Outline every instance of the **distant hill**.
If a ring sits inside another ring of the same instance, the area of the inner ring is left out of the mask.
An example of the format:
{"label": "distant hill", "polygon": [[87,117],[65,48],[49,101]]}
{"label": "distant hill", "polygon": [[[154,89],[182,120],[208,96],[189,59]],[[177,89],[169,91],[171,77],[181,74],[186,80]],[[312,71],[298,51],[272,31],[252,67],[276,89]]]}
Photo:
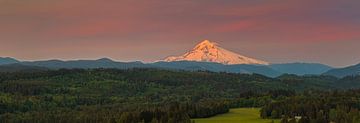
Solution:
{"label": "distant hill", "polygon": [[190,70],[194,71],[201,70],[206,70],[210,71],[217,72],[223,71],[223,66],[225,65],[218,63],[208,62],[204,62],[186,61],[176,61],[172,62],[161,62],[151,63],[152,66],[160,68],[171,69],[175,69]]}
{"label": "distant hill", "polygon": [[275,77],[281,75],[282,73],[272,69],[269,67],[265,65],[251,65],[247,64],[231,65],[226,65],[218,63],[208,62],[203,62],[185,61],[177,61],[173,62],[161,62],[153,63],[152,66],[160,68],[174,69],[191,70],[206,70],[216,72],[220,72],[239,73],[248,73],[250,74],[255,73],[260,74],[271,77]]}
{"label": "distant hill", "polygon": [[45,67],[51,69],[58,69],[65,68],[69,69],[78,68],[86,69],[97,68],[115,68],[119,69],[136,68],[136,67],[143,68],[149,67],[149,65],[144,64],[140,62],[116,62],[110,59],[106,58],[101,58],[103,59],[93,60],[79,60],[67,61],[55,60],[41,61],[27,62],[23,62],[19,64],[31,66]]}
{"label": "distant hill", "polygon": [[325,65],[317,63],[287,63],[283,64],[271,64],[269,67],[273,69],[282,73],[292,74],[301,75],[318,75],[323,73],[331,69],[332,69],[332,67]]}
{"label": "distant hill", "polygon": [[243,73],[255,73],[265,75],[270,77],[274,77],[278,76],[282,74],[309,75],[319,75],[333,68],[331,67],[326,65],[315,63],[288,63],[282,64],[260,65],[243,64],[233,65],[226,65],[218,63],[208,62],[203,62],[183,61],[180,61],[176,62],[161,62],[153,63],[152,65],[157,67],[166,68],[176,69],[193,70],[207,70],[217,72]]}
{"label": "distant hill", "polygon": [[0,65],[11,64],[15,63],[19,63],[19,61],[13,58],[7,57],[0,57]]}
{"label": "distant hill", "polygon": [[226,72],[237,73],[252,73],[261,74],[270,77],[276,77],[284,73],[282,73],[273,69],[268,66],[262,65],[252,65],[241,64],[237,65],[231,65],[225,66],[226,68]]}
{"label": "distant hill", "polygon": [[32,66],[43,67],[51,69],[58,69],[65,68],[69,69],[76,68],[88,69],[97,68],[115,68],[119,69],[138,68],[154,68],[167,69],[182,70],[197,71],[199,70],[217,72],[243,73],[250,73],[248,74],[255,73],[260,74],[271,77],[275,77],[281,75],[281,73],[272,69],[267,66],[261,65],[226,65],[218,63],[206,62],[181,61],[169,62],[161,62],[151,63],[145,64],[141,62],[116,62],[110,59],[104,58],[103,59],[93,60],[78,60],[70,61],[52,60],[44,61],[24,62],[20,63],[21,65]]}
{"label": "distant hill", "polygon": [[333,69],[332,69],[324,73],[324,75],[329,75],[339,77],[341,78],[347,76],[356,75],[360,75],[360,64],[358,64],[356,65],[343,68]]}
{"label": "distant hill", "polygon": [[47,70],[49,69],[44,67],[30,66],[24,65],[16,63],[14,64],[12,64],[0,65],[0,72],[35,72]]}

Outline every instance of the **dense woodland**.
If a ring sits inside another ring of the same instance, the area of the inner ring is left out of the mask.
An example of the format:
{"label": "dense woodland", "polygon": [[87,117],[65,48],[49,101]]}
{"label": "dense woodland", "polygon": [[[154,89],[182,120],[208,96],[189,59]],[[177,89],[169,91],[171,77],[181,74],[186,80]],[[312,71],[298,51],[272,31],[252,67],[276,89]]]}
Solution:
{"label": "dense woodland", "polygon": [[267,104],[262,108],[261,113],[261,118],[282,118],[282,123],[293,123],[297,117],[298,122],[303,123],[327,123],[331,122],[340,123],[360,123],[360,90],[349,90],[347,91],[306,91],[303,93],[295,96],[291,96],[285,99],[274,102]]}
{"label": "dense woodland", "polygon": [[329,76],[306,76],[284,75],[277,78],[271,78],[256,74],[217,73],[205,71],[194,72],[152,69],[130,69],[126,70],[110,69],[61,69],[48,71],[28,72],[0,73],[0,122],[35,122],[46,123],[51,122],[66,123],[75,122],[98,123],[102,122],[109,123],[136,123],[140,122],[151,123],[189,123],[191,118],[204,118],[228,112],[230,108],[239,107],[263,107],[260,115],[264,118],[283,118],[284,122],[293,121],[295,116],[302,116],[302,120],[313,121],[342,121],[346,118],[349,122],[357,121],[360,91],[356,90],[345,91],[360,87],[359,76],[346,77],[341,79]]}

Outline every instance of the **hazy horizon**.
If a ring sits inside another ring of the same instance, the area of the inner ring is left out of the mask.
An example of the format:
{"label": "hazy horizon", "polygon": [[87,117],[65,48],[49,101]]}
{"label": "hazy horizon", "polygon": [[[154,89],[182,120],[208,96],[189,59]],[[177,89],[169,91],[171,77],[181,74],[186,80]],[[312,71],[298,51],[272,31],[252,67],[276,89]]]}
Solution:
{"label": "hazy horizon", "polygon": [[[22,61],[37,61],[56,60],[70,61],[75,60],[96,60],[104,58],[108,58],[115,61],[125,62],[129,62],[140,61],[144,63],[151,63],[163,60],[165,57],[163,58],[158,59],[154,60],[148,60],[148,61],[140,59],[128,59],[114,58],[110,56],[106,56],[90,57],[71,57],[67,58],[55,57],[44,58],[32,59],[24,59],[16,57],[10,56],[0,56],[1,57],[8,57],[16,59]],[[355,65],[360,63],[347,64],[340,66],[333,65],[316,61],[305,61],[297,60],[299,61],[293,60],[288,60],[290,61],[286,61],[282,62],[283,61],[274,62],[268,61],[270,62],[268,63],[274,64],[293,63],[318,63],[326,65],[337,68],[345,67]],[[167,55],[166,57],[180,55],[184,54],[184,53],[189,51],[197,44],[195,44],[190,48],[188,48],[176,54],[171,55]],[[267,61],[269,60],[264,59],[260,59],[263,60]],[[199,43],[201,42],[196,42]],[[246,54],[241,54],[244,55]]]}

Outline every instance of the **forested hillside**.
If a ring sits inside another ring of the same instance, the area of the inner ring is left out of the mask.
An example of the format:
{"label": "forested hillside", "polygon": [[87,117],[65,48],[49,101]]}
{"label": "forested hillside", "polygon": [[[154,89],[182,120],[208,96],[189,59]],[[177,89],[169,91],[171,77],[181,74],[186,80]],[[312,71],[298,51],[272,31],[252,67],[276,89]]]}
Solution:
{"label": "forested hillside", "polygon": [[294,123],[298,120],[299,123],[327,123],[331,122],[340,123],[360,123],[360,99],[359,101],[360,94],[360,90],[356,90],[340,91],[306,91],[302,93],[295,96],[290,96],[284,99],[274,102],[267,104],[262,108],[261,113],[261,118],[282,118],[282,123]]}
{"label": "forested hillside", "polygon": [[197,118],[208,117],[227,112],[229,108],[238,107],[261,107],[278,100],[293,96],[306,90],[322,90],[347,89],[356,87],[360,87],[357,81],[360,77],[349,77],[342,80],[329,76],[306,76],[284,75],[277,78],[270,78],[256,74],[217,73],[204,71],[193,72],[152,69],[130,69],[126,70],[110,69],[62,69],[51,71],[27,72],[0,73],[0,122],[65,122],[119,122],[123,123],[140,122],[191,122],[189,118]]}

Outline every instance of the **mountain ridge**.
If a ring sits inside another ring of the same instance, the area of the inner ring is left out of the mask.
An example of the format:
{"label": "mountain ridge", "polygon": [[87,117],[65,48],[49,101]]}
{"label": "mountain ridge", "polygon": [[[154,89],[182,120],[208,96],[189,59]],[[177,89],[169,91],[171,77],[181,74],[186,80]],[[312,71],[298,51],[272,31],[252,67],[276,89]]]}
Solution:
{"label": "mountain ridge", "polygon": [[[16,72],[17,71],[25,70],[30,71],[30,69],[39,70],[47,70],[42,68],[53,69],[83,69],[106,68],[122,69],[139,68],[148,68],[171,69],[176,70],[199,71],[225,72],[232,73],[261,74],[270,77],[276,77],[283,74],[287,74],[306,75],[312,72],[307,71],[302,71],[302,69],[307,68],[311,68],[311,70],[319,71],[323,70],[324,65],[320,64],[307,63],[303,63],[299,67],[298,65],[290,66],[293,64],[276,64],[282,68],[290,68],[295,71],[290,71],[290,72],[285,69],[275,69],[274,66],[270,65],[243,64],[228,65],[212,62],[183,61],[165,62],[166,61],[151,63],[143,63],[138,61],[132,62],[121,62],[115,61],[109,58],[100,58],[102,59],[90,60],[71,60],[67,61],[59,60],[32,61],[23,61],[18,63],[14,63],[17,65],[9,64],[6,65],[8,66],[0,65],[0,69],[4,68],[2,72],[12,72],[11,68],[16,68]],[[311,73],[314,74],[319,74],[317,73]],[[281,67],[284,65],[286,67]]]}
{"label": "mountain ridge", "polygon": [[333,69],[333,67],[326,65],[318,63],[304,63],[296,62],[294,63],[280,63],[282,64],[276,63],[278,64],[273,64],[269,65],[269,67],[275,70],[280,71],[284,73],[290,74],[303,75],[314,75],[321,74],[331,69]]}
{"label": "mountain ridge", "polygon": [[15,59],[16,58],[6,57],[0,57],[0,65],[11,64],[21,62]]}
{"label": "mountain ridge", "polygon": [[335,76],[341,78],[346,77],[344,76],[349,76],[360,75],[360,63],[358,64],[342,68],[338,68],[332,69],[322,74],[324,75],[328,75]]}

